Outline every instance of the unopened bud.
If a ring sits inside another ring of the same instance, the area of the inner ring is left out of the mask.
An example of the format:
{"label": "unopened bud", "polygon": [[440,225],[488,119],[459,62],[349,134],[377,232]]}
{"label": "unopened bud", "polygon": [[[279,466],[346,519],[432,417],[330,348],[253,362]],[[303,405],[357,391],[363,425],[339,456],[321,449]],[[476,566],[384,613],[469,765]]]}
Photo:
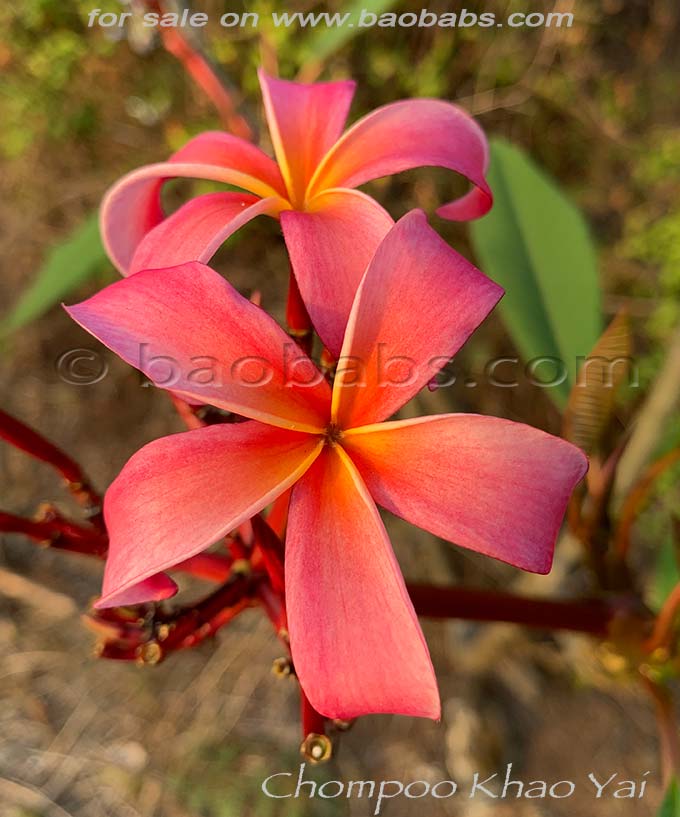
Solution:
{"label": "unopened bud", "polygon": [[158,664],[163,659],[163,652],[161,646],[155,641],[150,641],[138,647],[137,654],[137,661],[138,665],[151,666]]}
{"label": "unopened bud", "polygon": [[156,632],[156,636],[159,642],[162,642],[166,640],[170,634],[171,630],[170,625],[166,624],[162,624],[157,627]]}
{"label": "unopened bud", "polygon": [[286,627],[281,627],[277,633],[278,637],[285,643],[288,644],[290,640],[289,633]]}
{"label": "unopened bud", "polygon": [[355,719],[349,720],[337,719],[332,720],[332,725],[334,729],[340,732],[345,732],[349,730],[355,724]]}
{"label": "unopened bud", "polygon": [[300,750],[302,755],[305,760],[313,764],[323,763],[329,760],[332,756],[332,742],[327,736],[315,733],[309,733],[301,745]]}
{"label": "unopened bud", "polygon": [[280,657],[275,659],[272,666],[272,672],[278,677],[282,678],[290,676],[293,672],[292,663],[288,657]]}
{"label": "unopened bud", "polygon": [[231,571],[233,574],[237,574],[245,576],[249,576],[251,573],[251,565],[248,559],[237,559],[232,563],[231,567]]}

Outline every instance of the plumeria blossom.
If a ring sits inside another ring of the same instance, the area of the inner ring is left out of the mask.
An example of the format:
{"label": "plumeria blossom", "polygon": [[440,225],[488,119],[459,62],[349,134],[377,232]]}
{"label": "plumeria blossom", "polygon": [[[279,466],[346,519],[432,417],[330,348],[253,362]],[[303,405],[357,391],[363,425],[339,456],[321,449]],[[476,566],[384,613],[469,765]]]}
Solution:
{"label": "plumeria blossom", "polygon": [[[155,440],[133,456],[107,491],[104,508],[110,543],[100,607],[168,597],[176,588],[163,572],[205,549],[292,487],[285,544],[285,593],[292,654],[297,675],[313,707],[328,718],[349,718],[373,711],[439,718],[439,696],[428,650],[376,504],[447,540],[530,571],[547,572],[568,498],[587,466],[583,453],[569,443],[523,424],[483,416],[455,414],[385,421],[423,387],[464,342],[499,300],[502,290],[440,239],[419,211],[403,217],[382,241],[356,292],[332,388],[311,361],[292,342],[271,317],[237,293],[223,277],[197,261],[167,269],[142,271],[110,286],[68,312],[82,326],[159,385],[168,385],[167,361],[174,366],[173,392],[250,418],[244,422],[211,426]],[[216,362],[219,379],[205,378],[206,361]]]}
{"label": "plumeria blossom", "polygon": [[[488,147],[483,132],[471,117],[453,104],[427,98],[391,103],[368,114],[343,133],[355,86],[352,81],[306,84],[274,79],[260,71],[260,81],[276,162],[250,142],[223,132],[206,132],[192,139],[166,162],[145,166],[123,177],[108,193],[102,205],[101,220],[104,243],[112,260],[124,276],[148,268],[168,267],[195,260],[207,263],[222,243],[241,226],[260,214],[279,217],[298,285],[313,322],[329,350],[337,357],[357,286],[378,245],[394,222],[374,199],[355,189],[368,181],[419,166],[441,166],[463,175],[475,186],[459,200],[443,205],[437,212],[446,219],[465,220],[481,216],[491,207],[491,194],[484,175],[488,164]],[[166,219],[159,199],[164,181],[179,177],[214,180],[238,187],[245,192],[218,192],[196,196]],[[334,261],[343,258],[341,270]]]}

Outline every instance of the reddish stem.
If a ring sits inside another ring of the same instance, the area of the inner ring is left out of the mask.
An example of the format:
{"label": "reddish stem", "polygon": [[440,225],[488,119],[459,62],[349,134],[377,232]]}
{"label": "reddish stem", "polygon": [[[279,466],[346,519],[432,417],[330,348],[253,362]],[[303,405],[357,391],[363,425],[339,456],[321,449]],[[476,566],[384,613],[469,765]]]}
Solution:
{"label": "reddish stem", "polygon": [[300,687],[301,705],[301,715],[303,739],[312,734],[321,735],[325,735],[326,731],[326,719],[318,712],[317,712],[309,701],[302,687]]}
{"label": "reddish stem", "polygon": [[630,547],[631,535],[633,526],[658,479],[665,471],[680,461],[680,445],[651,464],[640,479],[634,486],[627,496],[622,508],[614,541],[614,549],[622,561],[626,558]]}
{"label": "reddish stem", "polygon": [[220,584],[226,581],[229,577],[233,560],[228,556],[222,555],[215,553],[202,553],[188,559],[177,565],[174,569],[187,573],[197,578],[207,581],[214,582]]}
{"label": "reddish stem", "polygon": [[[418,615],[434,618],[457,618],[476,621],[517,623],[541,629],[574,631],[603,636],[607,635],[610,621],[624,607],[604,600],[592,599],[569,601],[557,601],[523,597],[510,594],[459,587],[444,587],[410,584],[408,590]],[[107,539],[97,532],[59,518],[38,522],[0,512],[0,530],[22,533],[34,539],[68,551],[102,557],[106,554]],[[282,545],[272,530],[261,518],[255,517],[253,521],[258,547],[271,585],[260,582],[255,591],[277,632],[285,637],[286,626]],[[178,564],[176,569],[209,581],[223,581],[229,572],[233,559],[216,554],[204,553]],[[679,588],[667,604],[667,613],[659,617],[657,638],[664,637],[674,618],[680,596]],[[238,548],[232,557],[245,559],[247,554]]]}
{"label": "reddish stem", "polygon": [[605,636],[608,632],[609,625],[618,608],[603,600],[595,599],[560,601],[523,597],[507,593],[487,591],[460,587],[442,587],[414,584],[408,584],[407,588],[418,615],[433,618],[456,618],[484,622],[503,622],[521,624],[539,629],[576,631],[598,636]]}
{"label": "reddish stem", "polygon": [[[40,543],[59,550],[105,559],[108,549],[108,537],[97,529],[83,526],[58,516],[50,516],[43,520],[33,520],[0,511],[0,532],[9,532],[22,534]],[[232,560],[227,556],[211,553],[201,553],[177,565],[174,569],[204,580],[219,583],[224,582],[229,577]]]}
{"label": "reddish stem", "polygon": [[189,430],[193,430],[201,428],[207,424],[197,415],[194,407],[171,392],[167,392],[179,416],[183,421]]}
{"label": "reddish stem", "polygon": [[260,602],[271,622],[277,635],[289,650],[287,618],[284,597],[279,594],[275,593],[269,585],[265,583],[260,583],[257,588],[257,594]]}
{"label": "reddish stem", "polygon": [[311,320],[299,289],[295,275],[291,268],[289,279],[289,285],[286,309],[286,321],[290,334],[307,355],[311,352],[313,337],[313,329]]}
{"label": "reddish stem", "polygon": [[163,654],[179,649],[191,647],[215,633],[217,629],[229,621],[245,608],[255,603],[255,590],[260,578],[235,573],[228,581],[200,602],[190,607],[174,611],[171,615],[158,619],[160,628],[166,628],[167,635],[158,638]]}
{"label": "reddish stem", "polygon": [[663,783],[665,789],[672,779],[680,774],[680,741],[676,722],[675,711],[672,698],[668,689],[656,683],[646,676],[642,675],[642,683],[652,698],[655,706],[655,711],[659,736]]}
{"label": "reddish stem", "polygon": [[19,533],[25,535],[38,542],[43,543],[60,550],[103,558],[106,554],[108,546],[108,540],[106,536],[93,528],[87,528],[60,517],[55,517],[42,520],[30,520],[0,511],[0,531]]}
{"label": "reddish stem", "polygon": [[326,719],[318,712],[314,708],[307,698],[304,691],[300,685],[303,741],[300,748],[301,754],[306,761],[316,764],[329,760],[332,755],[333,748],[332,743],[326,734]]}
{"label": "reddish stem", "polygon": [[272,530],[281,538],[283,538],[287,524],[288,510],[290,502],[291,489],[288,489],[274,501],[267,516],[267,523]]}
{"label": "reddish stem", "polygon": [[680,582],[673,589],[665,601],[656,619],[651,635],[644,645],[645,650],[650,653],[659,648],[668,647],[672,641],[677,617],[680,609]]}
{"label": "reddish stem", "polygon": [[95,647],[95,654],[97,658],[103,658],[108,660],[135,661],[139,659],[139,645],[121,644],[114,642],[98,643]]}
{"label": "reddish stem", "polygon": [[264,578],[261,573],[248,575],[235,573],[207,597],[194,604],[177,608],[169,613],[153,604],[141,605],[135,608],[117,608],[95,611],[85,618],[86,625],[101,637],[97,650],[98,657],[118,660],[134,660],[140,663],[152,665],[160,662],[173,652],[193,647],[210,637],[245,609],[256,604],[256,587]]}
{"label": "reddish stem", "polygon": [[266,571],[270,579],[273,590],[281,595],[285,592],[284,569],[284,548],[279,538],[266,521],[258,515],[251,519],[256,542]]}
{"label": "reddish stem", "polygon": [[58,472],[66,482],[69,489],[76,499],[83,505],[89,508],[99,508],[101,504],[101,497],[90,485],[79,465],[66,454],[35,431],[0,409],[0,438],[33,457],[49,465]]}
{"label": "reddish stem", "polygon": [[[244,117],[237,112],[233,98],[209,61],[198,49],[191,45],[190,41],[181,30],[171,27],[161,27],[161,37],[164,48],[173,56],[180,61],[191,78],[204,92],[211,101],[217,111],[224,126],[234,134],[246,140],[252,139],[252,130]],[[167,9],[165,0],[149,0],[147,7],[162,14]]]}

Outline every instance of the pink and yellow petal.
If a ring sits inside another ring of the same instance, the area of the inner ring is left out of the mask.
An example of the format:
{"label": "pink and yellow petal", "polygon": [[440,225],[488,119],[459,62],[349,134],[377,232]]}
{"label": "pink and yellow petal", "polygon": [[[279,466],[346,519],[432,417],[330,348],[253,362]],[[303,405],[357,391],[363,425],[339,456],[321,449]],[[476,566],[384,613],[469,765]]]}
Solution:
{"label": "pink and yellow petal", "polygon": [[376,507],[354,466],[340,447],[327,447],[292,491],[286,542],[286,598],[293,660],[298,678],[312,706],[326,717],[346,719],[369,713],[394,713],[438,719],[440,713],[439,696],[428,649],[385,530]]}
{"label": "pink and yellow petal", "polygon": [[393,513],[416,525],[456,544],[533,572],[546,573],[550,570],[555,543],[572,490],[587,471],[587,460],[582,451],[566,441],[526,425],[498,418],[463,414],[454,414],[385,423],[348,431],[342,441],[376,502]]}
{"label": "pink and yellow petal", "polygon": [[356,292],[368,264],[382,240],[394,224],[388,213],[372,199],[359,191],[347,190],[332,190],[318,196],[313,203],[313,211],[303,212],[289,210],[281,213],[281,223],[290,259],[301,294],[314,326],[326,346],[336,358],[340,353],[345,330]]}
{"label": "pink and yellow petal", "polygon": [[438,214],[454,220],[465,220],[480,217],[491,208],[492,195],[485,177],[489,161],[488,143],[482,129],[466,112],[451,103],[430,99],[415,99],[389,104],[372,112],[354,124],[340,139],[324,158],[310,184],[310,196],[328,187],[357,187],[371,180],[421,166],[434,166],[446,168],[461,174],[476,187],[466,196],[441,208]]}
{"label": "pink and yellow petal", "polygon": [[355,82],[345,81],[308,84],[277,79],[269,76],[260,69],[259,76],[269,130],[277,159],[286,182],[293,206],[301,209],[304,203],[306,187],[320,161],[342,133],[354,93]]}
{"label": "pink and yellow petal", "polygon": [[133,255],[142,237],[164,219],[160,196],[164,181],[177,177],[211,180],[239,187],[262,198],[286,198],[286,189],[275,162],[252,144],[229,134],[218,132],[206,132],[192,139],[166,162],[144,166],[125,175],[108,191],[102,203],[100,219],[103,242],[112,261],[122,274],[127,275]]}
{"label": "pink and yellow petal", "polygon": [[422,211],[413,211],[402,218],[382,241],[368,267],[356,296],[349,320],[333,389],[333,413],[335,421],[344,428],[378,422],[390,416],[425,386],[465,342],[500,299],[503,290],[447,245],[428,224]]}
{"label": "pink and yellow petal", "polygon": [[166,573],[157,573],[138,583],[131,585],[120,592],[111,595],[105,599],[99,599],[94,606],[98,608],[117,606],[129,606],[144,603],[163,601],[175,595],[179,589],[177,585]]}
{"label": "pink and yellow petal", "polygon": [[282,199],[274,198],[260,199],[252,195],[232,192],[206,194],[193,198],[144,235],[136,249],[128,270],[130,275],[144,269],[166,268],[192,261],[208,262],[223,243],[235,232],[255,217],[261,214],[275,216],[279,211]]}
{"label": "pink and yellow petal", "polygon": [[274,428],[254,421],[234,424],[220,424],[159,439],[144,447],[131,458],[105,494],[104,511],[110,544],[106,565],[102,598],[96,606],[107,607],[156,598],[151,578],[199,553],[265,507],[303,475],[318,455],[322,443],[316,436]]}
{"label": "pink and yellow petal", "polygon": [[84,302],[66,309],[74,320],[131,365],[141,370],[155,384],[183,397],[281,427],[314,432],[323,430],[328,422],[330,406],[330,387],[312,362],[268,314],[239,294],[225,279],[198,261],[166,269],[145,270],[111,285]]}

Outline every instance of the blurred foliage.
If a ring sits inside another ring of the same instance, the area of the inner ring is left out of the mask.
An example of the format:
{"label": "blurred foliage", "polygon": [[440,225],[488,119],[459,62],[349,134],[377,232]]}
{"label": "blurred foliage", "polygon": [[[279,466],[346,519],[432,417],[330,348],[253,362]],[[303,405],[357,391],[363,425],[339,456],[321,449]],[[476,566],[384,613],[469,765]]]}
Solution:
{"label": "blurred foliage", "polygon": [[680,133],[672,132],[654,134],[648,149],[642,157],[637,167],[634,180],[644,190],[655,190],[656,195],[647,199],[626,214],[621,245],[621,253],[633,262],[657,269],[658,275],[652,287],[661,298],[659,303],[650,320],[649,329],[658,339],[663,339],[680,320],[680,199],[677,194],[680,183]]}
{"label": "blurred foliage", "polygon": [[[678,550],[676,542],[676,531],[661,517],[656,513],[651,513],[646,521],[648,533],[655,533],[656,562],[652,576],[649,601],[653,610],[659,611],[668,597],[680,580],[680,566],[678,562]],[[645,523],[644,517],[641,522]]]}
{"label": "blurred foliage", "polygon": [[[88,38],[84,20],[91,4],[86,0],[24,0],[16,3],[11,0],[0,5],[0,66],[3,70],[3,81],[0,93],[0,116],[3,126],[0,136],[0,153],[10,158],[19,156],[41,135],[57,138],[92,135],[97,131],[98,103],[93,99],[82,99],[73,95],[71,84],[74,76],[85,68],[94,56],[112,56],[116,44],[108,38]],[[101,7],[113,10],[121,9],[115,0],[102,0]]]}
{"label": "blurred foliage", "polygon": [[[680,580],[680,464],[675,464],[659,477],[655,483],[652,497],[643,509],[637,521],[637,529],[643,557],[637,560],[642,572],[645,562],[652,564],[647,583],[648,604],[655,610],[659,610],[675,586]],[[660,430],[655,459],[662,457],[680,446],[680,422],[674,422]]]}
{"label": "blurred foliage", "polygon": [[0,338],[42,315],[50,308],[54,306],[89,278],[110,266],[99,233],[98,213],[95,213],[79,226],[67,240],[60,244],[49,254],[31,286],[26,290],[8,316],[0,322]]}
{"label": "blurred foliage", "polygon": [[550,359],[548,379],[560,377],[564,366],[568,377],[556,387],[549,393],[563,406],[575,381],[578,357],[585,357],[592,350],[601,334],[600,291],[595,250],[582,216],[545,174],[520,149],[496,139],[492,144],[489,183],[496,197],[491,212],[471,225],[474,247],[483,269],[507,291],[500,304],[500,310],[526,362]]}
{"label": "blurred foliage", "polygon": [[[300,59],[305,67],[306,79],[313,80],[316,72],[322,70],[325,60],[337,51],[355,36],[356,28],[344,27],[330,27],[317,28],[317,29],[309,33],[304,42]],[[389,9],[396,4],[395,0],[353,0],[343,6],[343,12],[352,14],[352,19],[364,11],[379,15]]]}
{"label": "blurred foliage", "polygon": [[[308,798],[309,786],[303,787],[301,796],[282,799],[263,797],[261,784],[269,775],[284,772],[292,775],[283,781],[272,781],[272,791],[287,794],[294,791],[301,761],[299,754],[281,752],[280,746],[271,752],[276,759],[276,767],[273,771],[268,757],[256,754],[233,741],[227,745],[209,746],[191,756],[190,765],[174,782],[178,800],[194,814],[203,817],[239,817],[253,813],[260,817],[340,817],[347,813],[347,800],[343,796],[336,799]],[[316,782],[317,787],[327,780],[338,779],[338,775],[333,775],[333,765],[316,767],[306,764],[303,780]],[[259,745],[260,752],[267,747]]]}
{"label": "blurred foliage", "polygon": [[[655,486],[654,497],[640,515],[637,525],[641,543],[650,555],[653,568],[650,579],[649,600],[652,608],[658,611],[680,579],[680,465],[675,465],[660,477]],[[676,427],[661,437],[664,444],[674,437],[680,437],[680,428]],[[670,445],[663,445],[663,453],[676,446]]]}
{"label": "blurred foliage", "polygon": [[677,781],[674,778],[669,786],[663,803],[658,813],[657,817],[680,817],[680,788]]}
{"label": "blurred foliage", "polygon": [[[650,133],[635,168],[632,181],[641,192],[641,201],[624,214],[620,240],[613,250],[632,264],[633,275],[629,287],[634,294],[649,299],[653,306],[645,326],[647,341],[644,351],[637,359],[643,390],[650,385],[663,361],[665,353],[665,342],[680,321],[680,144],[680,133],[664,128]],[[676,466],[663,476],[656,487],[654,501],[650,503],[641,516],[638,525],[639,535],[654,566],[650,579],[649,600],[652,607],[658,611],[680,578],[680,468]],[[680,411],[676,411],[667,428],[661,429],[656,455],[660,456],[680,445]],[[665,810],[662,814],[675,814],[680,812]]]}

